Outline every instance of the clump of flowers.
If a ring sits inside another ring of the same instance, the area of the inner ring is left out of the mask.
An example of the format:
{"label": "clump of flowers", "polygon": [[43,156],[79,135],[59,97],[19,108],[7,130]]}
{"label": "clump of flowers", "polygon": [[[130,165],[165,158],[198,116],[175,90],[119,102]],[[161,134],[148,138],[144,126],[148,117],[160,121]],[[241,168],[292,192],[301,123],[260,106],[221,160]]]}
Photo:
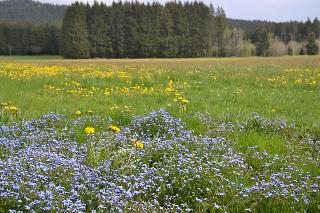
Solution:
{"label": "clump of flowers", "polygon": [[185,99],[181,99],[181,101],[184,105],[185,104],[189,103],[189,100]]}
{"label": "clump of flowers", "polygon": [[120,128],[114,125],[109,125],[108,129],[112,132],[115,133],[116,133],[120,132]]}
{"label": "clump of flowers", "polygon": [[19,113],[19,109],[18,107],[7,102],[4,102],[0,104],[1,108],[0,113],[0,121],[9,121],[13,119],[18,117]]}
{"label": "clump of flowers", "polygon": [[[40,119],[0,124],[0,208],[10,211],[43,212],[51,211],[66,212],[120,212],[124,211],[133,212],[169,212],[216,211],[231,212],[236,210],[241,212],[248,211],[256,212],[289,210],[294,211],[311,211],[316,210],[320,196],[319,175],[316,171],[319,160],[318,155],[311,156],[297,155],[294,150],[285,155],[272,155],[265,151],[260,152],[254,149],[249,153],[243,153],[236,150],[229,138],[213,137],[209,135],[195,135],[181,120],[173,117],[165,110],[161,109],[142,116],[137,116],[126,126],[114,128],[117,132],[104,128],[114,122],[110,118],[95,116],[82,116],[69,121],[63,115],[49,114]],[[88,144],[77,140],[74,130],[83,127],[86,134],[90,135]],[[99,137],[95,136],[93,127],[86,127],[89,121],[99,128]],[[303,164],[315,167],[315,172],[310,172],[303,168]],[[231,127],[224,130],[231,131]]]}
{"label": "clump of flowers", "polygon": [[143,143],[139,141],[135,141],[134,144],[135,147],[143,149],[144,148],[144,144]]}
{"label": "clump of flowers", "polygon": [[146,116],[135,116],[131,123],[129,124],[129,128],[133,130],[138,137],[145,140],[148,139],[157,138],[170,139],[175,137],[184,136],[190,136],[192,132],[187,130],[185,124],[179,119],[172,117],[168,112],[163,109],[158,110],[160,111],[155,111]]}
{"label": "clump of flowers", "polygon": [[85,129],[85,133],[88,134],[94,134],[95,130],[93,127],[86,127]]}

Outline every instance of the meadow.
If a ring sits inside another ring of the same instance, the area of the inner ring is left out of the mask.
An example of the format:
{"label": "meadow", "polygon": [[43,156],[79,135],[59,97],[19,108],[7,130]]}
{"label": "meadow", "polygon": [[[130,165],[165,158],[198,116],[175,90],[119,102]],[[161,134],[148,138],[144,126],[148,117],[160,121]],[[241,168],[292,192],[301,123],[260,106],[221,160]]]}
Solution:
{"label": "meadow", "polygon": [[0,212],[31,211],[121,212],[139,211],[174,212],[179,211],[246,212],[318,212],[320,208],[320,57],[296,56],[275,58],[175,59],[63,60],[58,57],[0,57]]}

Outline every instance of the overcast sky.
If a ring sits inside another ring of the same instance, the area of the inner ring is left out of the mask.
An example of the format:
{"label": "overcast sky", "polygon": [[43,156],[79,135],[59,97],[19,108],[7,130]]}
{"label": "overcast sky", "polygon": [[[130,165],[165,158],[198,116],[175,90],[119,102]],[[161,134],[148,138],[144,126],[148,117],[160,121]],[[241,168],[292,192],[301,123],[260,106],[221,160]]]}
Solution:
{"label": "overcast sky", "polygon": [[[294,20],[305,21],[309,16],[312,20],[316,17],[320,17],[320,0],[203,0],[206,4],[213,3],[214,6],[221,6],[225,9],[227,16],[231,18],[246,19],[252,20],[254,19],[258,19],[274,21],[285,21]],[[69,4],[75,1],[73,0],[37,0],[43,2],[47,2],[61,4]],[[111,0],[99,0],[106,3],[113,2]],[[95,0],[80,0],[83,2],[92,2]],[[165,2],[168,0],[160,0],[158,2]],[[138,0],[146,2],[149,0]]]}

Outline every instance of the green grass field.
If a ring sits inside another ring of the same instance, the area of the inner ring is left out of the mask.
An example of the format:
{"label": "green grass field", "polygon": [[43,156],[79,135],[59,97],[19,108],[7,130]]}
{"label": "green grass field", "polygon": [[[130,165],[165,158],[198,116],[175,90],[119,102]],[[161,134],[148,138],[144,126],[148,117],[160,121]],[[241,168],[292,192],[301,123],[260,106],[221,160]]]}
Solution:
{"label": "green grass field", "polygon": [[[101,60],[96,63],[90,59],[90,62],[82,61],[78,64],[71,61],[58,60],[54,57],[44,62],[36,57],[14,58],[8,61],[6,57],[0,59],[1,66],[0,71],[0,96],[1,102],[9,102],[18,106],[21,111],[22,116],[27,118],[40,116],[45,113],[52,112],[63,113],[71,116],[78,110],[85,112],[90,109],[99,114],[104,114],[126,120],[133,114],[143,114],[159,108],[164,108],[175,115],[181,117],[179,101],[173,101],[180,97],[188,99],[187,110],[189,115],[199,112],[209,112],[212,117],[228,121],[240,120],[249,117],[251,112],[256,112],[261,115],[275,118],[294,119],[311,127],[320,128],[319,118],[320,114],[319,103],[320,98],[319,89],[320,74],[319,65],[315,65],[312,60],[320,58],[316,57],[310,59],[305,57],[283,58],[274,58],[276,63],[282,59],[281,65],[270,63],[270,59],[266,59],[269,64],[262,64],[263,60],[258,58],[246,59],[178,59],[175,64],[171,59],[164,59],[162,64],[160,59],[148,60],[132,60],[134,65],[130,65],[130,60],[115,60],[116,64],[108,64],[108,59],[104,65]],[[119,113],[124,110],[124,106],[130,107],[130,113]],[[306,60],[299,65],[289,64],[302,59]],[[192,119],[186,119],[192,126]],[[193,128],[198,129],[198,124],[194,124]],[[226,64],[218,64],[225,61],[230,62]],[[181,65],[185,61],[185,66]]]}
{"label": "green grass field", "polygon": [[[2,107],[0,118],[3,125],[10,125],[14,122],[22,123],[31,119],[39,119],[46,113],[65,114],[65,123],[56,127],[60,131],[70,125],[74,133],[72,138],[80,143],[87,143],[83,131],[86,126],[91,126],[102,133],[107,124],[101,120],[92,120],[93,117],[110,117],[120,128],[132,125],[134,115],[147,115],[151,112],[164,108],[171,116],[181,119],[194,134],[212,138],[225,138],[232,149],[239,154],[229,158],[238,158],[249,168],[235,168],[227,163],[230,168],[220,168],[222,175],[234,184],[227,183],[210,173],[202,173],[204,181],[214,180],[229,188],[213,196],[219,191],[216,185],[199,182],[170,182],[172,189],[165,185],[161,186],[161,195],[155,198],[154,195],[137,196],[120,208],[135,211],[153,210],[160,211],[160,207],[172,211],[185,210],[182,204],[195,211],[238,211],[271,212],[276,211],[287,212],[308,210],[313,213],[319,210],[319,187],[311,184],[319,184],[320,171],[319,167],[320,113],[320,56],[310,57],[304,56],[271,58],[181,59],[170,59],[64,60],[58,57],[0,57],[0,100]],[[107,152],[117,153],[118,148],[92,148],[90,138],[86,163],[92,166],[98,165],[108,159],[119,164],[111,168],[123,168],[125,159],[129,156],[104,156]],[[162,158],[156,152],[171,156],[183,155],[184,151],[158,150],[152,145],[154,141],[148,138],[145,143],[146,156],[162,165],[174,177],[175,171],[154,159]],[[199,166],[209,169],[205,165],[212,157],[208,148],[195,142],[189,149],[196,152],[194,160],[198,159]],[[2,199],[0,182],[0,208],[5,211],[9,209],[24,209],[12,199]],[[151,199],[157,199],[160,204],[155,207],[141,208],[142,203]],[[257,180],[270,181],[270,185],[261,186],[261,191],[251,188]],[[225,160],[230,153],[222,145],[221,152],[212,149]],[[0,142],[0,160],[9,159],[5,152],[6,148]],[[274,179],[283,183],[285,187],[279,186],[267,192]],[[250,188],[250,195],[240,198],[244,191],[239,189],[244,186]],[[88,202],[85,208],[87,212],[99,206]],[[141,157],[131,154],[136,163],[144,162]],[[85,120],[76,127],[72,122],[79,119]],[[187,187],[198,187],[201,192],[194,192]],[[185,181],[195,174],[181,172],[186,176]],[[115,210],[113,204],[108,203],[109,211]],[[179,187],[187,191],[191,190],[193,194],[183,193]],[[284,174],[293,176],[290,180],[280,175]],[[302,195],[294,191],[295,187],[303,191]],[[161,128],[153,127],[152,132],[159,132]],[[178,158],[170,161],[172,165],[179,162]],[[173,144],[176,150],[181,150],[180,145]],[[132,169],[127,171],[126,175],[135,173]],[[101,141],[99,136],[92,141]],[[210,192],[201,191],[209,187]],[[304,181],[308,182],[307,186],[303,186]],[[80,196],[82,201],[88,199]],[[219,156],[213,162],[219,161]],[[231,197],[235,194],[240,197]],[[293,169],[291,174],[289,167]],[[93,202],[99,202],[93,198]]]}

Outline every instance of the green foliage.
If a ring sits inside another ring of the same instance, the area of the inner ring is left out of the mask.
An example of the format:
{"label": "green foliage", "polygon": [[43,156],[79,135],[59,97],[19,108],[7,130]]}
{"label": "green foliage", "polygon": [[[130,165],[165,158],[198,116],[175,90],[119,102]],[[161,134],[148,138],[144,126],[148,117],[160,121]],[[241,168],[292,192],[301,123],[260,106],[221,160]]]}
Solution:
{"label": "green foliage", "polygon": [[260,27],[262,28],[257,28],[252,38],[254,45],[255,43],[256,48],[256,52],[257,56],[268,56],[269,52],[270,42],[269,44],[268,30],[267,32],[266,28]]}
{"label": "green foliage", "polygon": [[61,22],[67,6],[63,5],[56,5],[45,3],[40,3],[39,1],[27,0],[5,0],[0,2],[0,21],[9,22],[20,23],[24,23],[29,22],[27,23],[42,24],[48,24],[59,23]]}
{"label": "green foliage", "polygon": [[227,22],[226,15],[223,9],[219,7],[218,8],[216,14],[216,36],[217,52],[217,56],[221,57],[225,57],[226,55],[226,34],[225,36],[227,26]]}
{"label": "green foliage", "polygon": [[[147,58],[160,57],[164,58],[175,57],[206,57],[217,56],[221,57],[236,56],[247,56],[256,55],[260,56],[277,55],[289,54],[289,48],[283,45],[292,42],[304,43],[308,39],[309,35],[314,34],[316,39],[320,37],[320,22],[316,17],[312,22],[309,18],[305,23],[295,21],[278,23],[263,21],[251,21],[228,19],[223,9],[219,7],[215,9],[212,5],[208,6],[199,2],[187,3],[177,2],[168,2],[163,5],[156,2],[149,4],[134,2],[114,2],[110,5],[96,2],[92,5],[85,5],[77,3],[80,10],[85,10],[84,14],[76,12],[79,16],[72,21],[68,20],[68,27],[63,28],[62,38],[59,42],[60,24],[68,7],[37,2],[30,0],[12,0],[0,2],[0,27],[0,55],[26,55],[57,54],[60,46],[61,54],[68,58]],[[315,54],[316,46],[313,42],[309,44],[310,54]],[[269,44],[268,40],[272,40],[279,39],[278,44],[282,45]],[[298,50],[292,45],[294,54],[299,54]],[[254,48],[250,43],[251,41],[255,46]],[[305,54],[305,48],[301,54]]]}
{"label": "green foliage", "polygon": [[92,7],[88,6],[87,7],[87,15],[86,19],[88,32],[88,36],[90,45],[90,54],[92,58],[98,57],[102,58],[111,57],[113,56],[113,53],[109,27],[111,24],[110,18],[107,14],[110,12],[110,8],[105,8],[101,5],[99,5],[96,1]]}
{"label": "green foliage", "polygon": [[86,9],[84,4],[76,2],[76,3],[70,6],[67,10],[64,17],[63,22],[61,33],[60,48],[60,54],[65,58],[79,58],[84,59],[90,57],[90,46],[88,38],[86,18]]}
{"label": "green foliage", "polygon": [[300,55],[305,55],[305,51],[304,48],[301,48],[299,54]]}
{"label": "green foliage", "polygon": [[288,49],[288,54],[289,56],[293,56],[293,50],[290,45]]}
{"label": "green foliage", "polygon": [[[205,4],[197,2],[191,3],[171,2],[164,5],[157,3],[147,4],[136,2],[114,3],[109,6],[96,2],[92,6],[76,3],[72,5],[67,9],[63,24],[61,36],[61,54],[67,58],[87,58],[82,55],[77,55],[83,49],[85,53],[87,46],[80,43],[85,41],[86,33],[82,28],[87,29],[90,53],[90,57],[100,57],[104,58],[113,57],[128,57],[132,58],[153,57],[193,57],[212,56],[208,49],[212,49],[214,43],[209,41],[213,35],[209,30],[212,30],[213,21],[215,14],[211,14],[209,9]],[[226,38],[224,32],[227,26],[225,14],[222,8],[218,10],[219,22],[222,28],[219,32],[219,41],[224,42]],[[86,18],[84,22],[78,17],[74,17],[71,21],[72,13],[81,15],[81,12],[73,12],[77,8],[86,11]],[[222,42],[219,48],[222,49]],[[74,55],[70,54],[75,51]],[[225,55],[221,52],[221,56]],[[71,42],[74,40],[78,42]]]}
{"label": "green foliage", "polygon": [[0,55],[28,55],[51,54],[58,54],[58,44],[59,28],[55,25],[41,24],[37,25],[24,23],[0,23]]}
{"label": "green foliage", "polygon": [[317,43],[316,42],[316,38],[314,33],[311,33],[308,39],[308,41],[306,45],[307,54],[310,55],[317,55],[319,52],[319,47]]}

